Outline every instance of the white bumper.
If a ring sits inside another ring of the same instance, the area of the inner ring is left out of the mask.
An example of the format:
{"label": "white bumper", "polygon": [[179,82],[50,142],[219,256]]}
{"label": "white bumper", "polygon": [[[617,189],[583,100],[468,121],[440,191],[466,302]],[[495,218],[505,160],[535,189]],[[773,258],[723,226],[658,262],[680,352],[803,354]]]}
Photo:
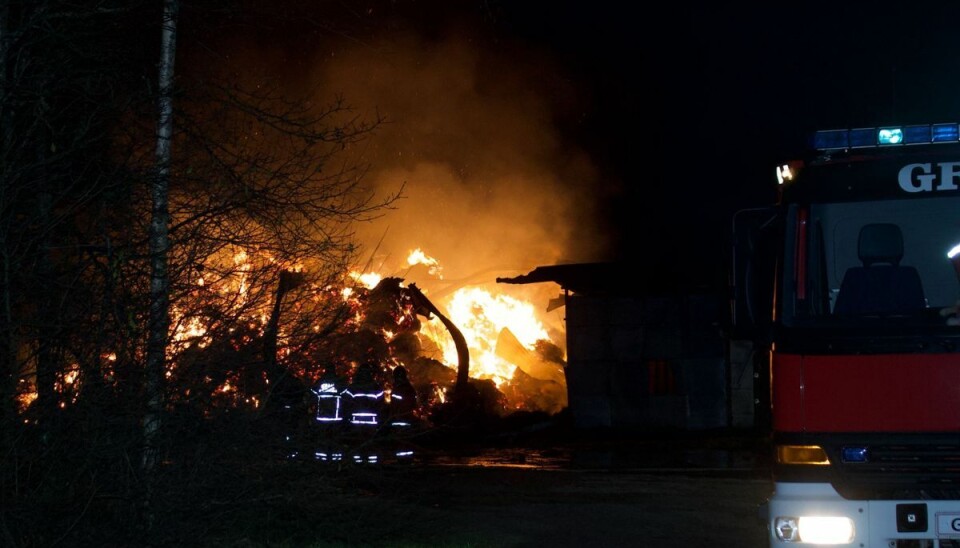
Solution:
{"label": "white bumper", "polygon": [[[868,548],[890,548],[899,545],[898,540],[948,540],[960,542],[960,500],[844,500],[829,483],[776,483],[774,494],[767,503],[767,524],[771,547],[784,548],[795,546],[822,546],[803,542],[788,542],[780,540],[775,529],[775,521],[778,516],[798,517],[803,516],[838,517],[850,519],[853,524],[853,541],[840,545]],[[900,508],[898,522],[898,504]]]}

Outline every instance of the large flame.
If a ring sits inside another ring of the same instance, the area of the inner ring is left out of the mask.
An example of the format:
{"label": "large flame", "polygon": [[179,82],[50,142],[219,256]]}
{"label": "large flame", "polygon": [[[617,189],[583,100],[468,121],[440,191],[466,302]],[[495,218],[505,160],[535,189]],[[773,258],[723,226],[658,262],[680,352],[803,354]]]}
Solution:
{"label": "large flame", "polygon": [[[477,379],[491,379],[500,389],[515,381],[519,364],[510,362],[510,358],[530,360],[523,353],[534,353],[537,344],[542,341],[552,342],[534,304],[500,292],[493,284],[457,288],[441,299],[428,296],[458,328],[465,338],[470,354],[470,377]],[[224,303],[237,314],[236,319],[250,330],[244,341],[250,342],[257,332],[263,335],[270,302],[248,307],[254,301],[248,294],[251,289],[251,274],[256,266],[275,262],[268,255],[255,250],[231,249],[207,261],[202,275],[193,276],[192,283],[193,291],[179,304],[172,307],[171,359],[165,373],[167,379],[173,380],[182,366],[177,357],[189,349],[202,350],[214,343],[207,318],[197,313],[207,301]],[[430,342],[423,348],[437,348],[437,355],[426,355],[455,370],[458,366],[458,353],[451,334],[436,316],[416,322],[413,310],[405,310],[398,316],[396,330],[388,327],[382,329],[380,334],[388,343],[408,325],[418,325],[421,340]],[[355,325],[363,324],[365,311],[357,298],[361,292],[373,290],[386,277],[380,272],[349,271],[344,287],[327,287],[328,291],[353,305],[353,316],[347,320]],[[212,396],[232,401],[233,405],[260,406],[260,396],[241,392],[239,377],[231,373],[212,388]],[[425,265],[432,280],[442,280],[440,261],[416,247],[407,257],[406,266]],[[75,365],[58,381],[56,389],[63,397],[61,405],[72,401],[79,387],[78,369]],[[38,396],[32,382],[20,379],[18,403],[22,411]],[[107,382],[113,382],[116,353],[103,355],[102,371]],[[505,333],[510,333],[513,347],[510,352],[499,351],[498,345]],[[281,344],[277,350],[279,356],[288,357],[292,351]],[[563,385],[561,389],[565,395],[565,384],[562,373],[558,379]],[[301,271],[303,266],[297,265],[286,270]],[[518,355],[517,344],[524,348]]]}
{"label": "large flame", "polygon": [[[549,340],[546,329],[537,318],[533,305],[505,294],[493,294],[488,290],[477,286],[456,290],[446,304],[449,316],[462,332],[470,349],[471,365],[470,374],[476,378],[490,378],[499,386],[512,379],[517,366],[496,355],[496,346],[500,332],[504,329],[510,330],[524,346],[531,350],[538,340]],[[422,332],[442,348],[444,363],[457,364],[457,353],[453,341],[436,318],[426,323]]]}

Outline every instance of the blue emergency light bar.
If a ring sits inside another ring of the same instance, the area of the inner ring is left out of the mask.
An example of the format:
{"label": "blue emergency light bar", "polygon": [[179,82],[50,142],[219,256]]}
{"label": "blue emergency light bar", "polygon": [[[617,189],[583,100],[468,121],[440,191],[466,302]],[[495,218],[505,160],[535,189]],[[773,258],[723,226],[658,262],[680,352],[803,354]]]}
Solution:
{"label": "blue emergency light bar", "polygon": [[955,143],[960,142],[960,123],[939,123],[935,124],[900,126],[892,126],[816,131],[814,138],[814,147],[818,150],[837,150],[844,149],[939,143]]}

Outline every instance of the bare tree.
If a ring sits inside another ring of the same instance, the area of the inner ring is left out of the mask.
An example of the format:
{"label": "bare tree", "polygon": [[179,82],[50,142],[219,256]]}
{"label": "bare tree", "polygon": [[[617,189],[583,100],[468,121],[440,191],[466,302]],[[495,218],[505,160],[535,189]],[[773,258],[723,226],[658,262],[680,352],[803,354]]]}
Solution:
{"label": "bare tree", "polygon": [[[402,193],[375,197],[364,184],[365,167],[347,159],[383,119],[359,115],[335,93],[329,102],[289,95],[268,86],[245,88],[214,73],[194,80],[174,78],[178,0],[166,0],[162,17],[159,2],[96,1],[82,6],[64,2],[0,0],[0,407],[0,507],[0,545],[46,545],[101,534],[92,517],[113,516],[112,530],[139,544],[133,502],[150,501],[146,516],[171,526],[172,489],[184,489],[176,474],[212,464],[192,457],[204,444],[189,445],[182,434],[202,431],[217,407],[245,410],[255,419],[265,415],[281,378],[306,382],[319,365],[312,357],[327,335],[350,328],[351,311],[340,292],[357,252],[351,227],[393,206]],[[159,82],[155,44],[142,47],[144,31],[156,32],[163,17]],[[296,274],[301,283],[284,288],[282,300],[277,289],[285,272]],[[176,467],[157,467],[162,458]],[[45,511],[54,501],[60,512]]]}
{"label": "bare tree", "polygon": [[166,363],[169,322],[169,285],[168,270],[169,234],[169,210],[168,201],[171,155],[171,142],[174,129],[173,108],[174,74],[179,0],[164,0],[163,9],[158,84],[158,115],[156,149],[156,173],[151,185],[151,211],[148,237],[150,264],[150,288],[144,384],[146,407],[143,419],[143,450],[141,465],[146,476],[146,517],[148,528],[152,528],[154,517],[150,504],[153,494],[153,477],[157,459],[157,439],[161,425],[164,397],[162,383]]}
{"label": "bare tree", "polygon": [[[140,3],[103,0],[82,5],[44,0],[29,2],[0,0],[0,209],[0,407],[0,496],[7,511],[0,514],[0,545],[52,544],[70,533],[70,527],[54,527],[62,515],[45,509],[55,500],[63,512],[83,516],[94,477],[117,476],[119,459],[105,459],[107,450],[122,456],[128,441],[120,442],[111,431],[119,422],[103,422],[109,403],[91,396],[106,382],[103,347],[116,350],[117,317],[107,312],[111,297],[112,266],[103,253],[118,232],[108,219],[120,214],[125,182],[110,149],[109,132],[127,103],[136,99],[139,73],[129,70],[142,52],[135,41],[121,42],[139,33]],[[111,492],[116,484],[101,484],[102,491]]]}

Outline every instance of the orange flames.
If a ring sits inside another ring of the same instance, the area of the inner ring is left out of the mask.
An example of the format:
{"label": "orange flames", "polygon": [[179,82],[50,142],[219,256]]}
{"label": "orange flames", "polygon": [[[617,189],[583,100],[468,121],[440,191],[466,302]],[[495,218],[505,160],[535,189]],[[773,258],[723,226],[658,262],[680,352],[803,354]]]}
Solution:
{"label": "orange flames", "polygon": [[[563,345],[554,343],[532,303],[497,291],[496,285],[473,285],[446,292],[443,299],[422,291],[456,325],[466,339],[470,355],[470,376],[475,379],[489,379],[504,393],[513,408],[556,411],[566,407],[566,389],[563,365],[554,357],[552,362],[537,353],[544,342],[559,350]],[[211,259],[191,281],[192,291],[172,308],[171,359],[165,376],[172,383],[187,365],[181,360],[186,353],[201,351],[217,343],[210,321],[197,311],[203,310],[204,304],[216,302],[220,309],[228,309],[235,314],[236,326],[227,331],[247,344],[264,334],[271,304],[263,291],[256,297],[250,295],[256,270],[273,261],[266,255],[242,249],[233,249]],[[423,355],[456,370],[458,357],[453,338],[437,317],[415,319],[411,309],[400,316],[396,329],[385,327],[380,334],[388,344],[409,325],[418,325]],[[201,374],[211,396],[235,405],[259,407],[261,396],[244,388],[244,381],[233,371],[218,377],[205,373]],[[356,287],[314,289],[313,298],[321,294],[338,296],[354,310],[346,322],[360,326],[366,313],[355,298],[359,290],[372,290],[386,277],[380,273],[353,271],[347,277]],[[432,281],[444,280],[440,262],[417,247],[406,258],[406,266],[423,265]],[[56,389],[68,403],[74,399],[80,383],[77,369],[73,368],[59,379]],[[36,397],[35,387],[26,385],[21,381],[19,402],[24,410]],[[117,355],[108,353],[104,358],[104,376],[112,382]],[[287,357],[292,350],[284,344],[284,323],[280,322],[278,356]],[[194,387],[185,389],[186,396],[199,389]],[[289,271],[302,271],[304,266],[298,265]],[[314,325],[312,330],[319,331],[322,326]]]}
{"label": "orange flames", "polygon": [[[507,329],[515,335],[523,345],[531,349],[538,340],[549,339],[546,330],[536,316],[532,304],[520,301],[507,295],[495,295],[485,289],[472,287],[460,289],[453,293],[446,305],[450,319],[457,325],[464,335],[470,348],[472,377],[493,379],[498,386],[511,379],[515,374],[516,366],[496,354],[496,345],[500,331]],[[442,347],[444,363],[457,364],[457,353],[453,343],[440,322],[435,318],[425,324],[421,332]]]}
{"label": "orange flames", "polygon": [[[460,330],[466,340],[470,355],[470,377],[477,379],[490,379],[501,389],[509,389],[520,374],[537,380],[552,383],[537,406],[547,411],[558,411],[566,406],[566,385],[562,365],[537,356],[538,344],[545,342],[562,349],[562,342],[553,342],[533,303],[497,291],[489,285],[458,288],[444,298],[433,301]],[[439,349],[438,355],[428,356],[456,369],[458,361],[457,349],[447,329],[436,316],[422,322],[418,335]],[[406,261],[407,265],[424,265],[428,267],[428,274],[439,281],[443,279],[439,261],[418,248],[411,251]],[[379,275],[371,273],[362,275],[354,273],[354,279],[363,280],[367,288],[372,288],[383,278]],[[511,391],[507,390],[508,399],[512,400]],[[524,406],[513,401],[516,408]],[[424,291],[428,298],[434,299],[428,292]],[[532,390],[543,390],[542,386]]]}

